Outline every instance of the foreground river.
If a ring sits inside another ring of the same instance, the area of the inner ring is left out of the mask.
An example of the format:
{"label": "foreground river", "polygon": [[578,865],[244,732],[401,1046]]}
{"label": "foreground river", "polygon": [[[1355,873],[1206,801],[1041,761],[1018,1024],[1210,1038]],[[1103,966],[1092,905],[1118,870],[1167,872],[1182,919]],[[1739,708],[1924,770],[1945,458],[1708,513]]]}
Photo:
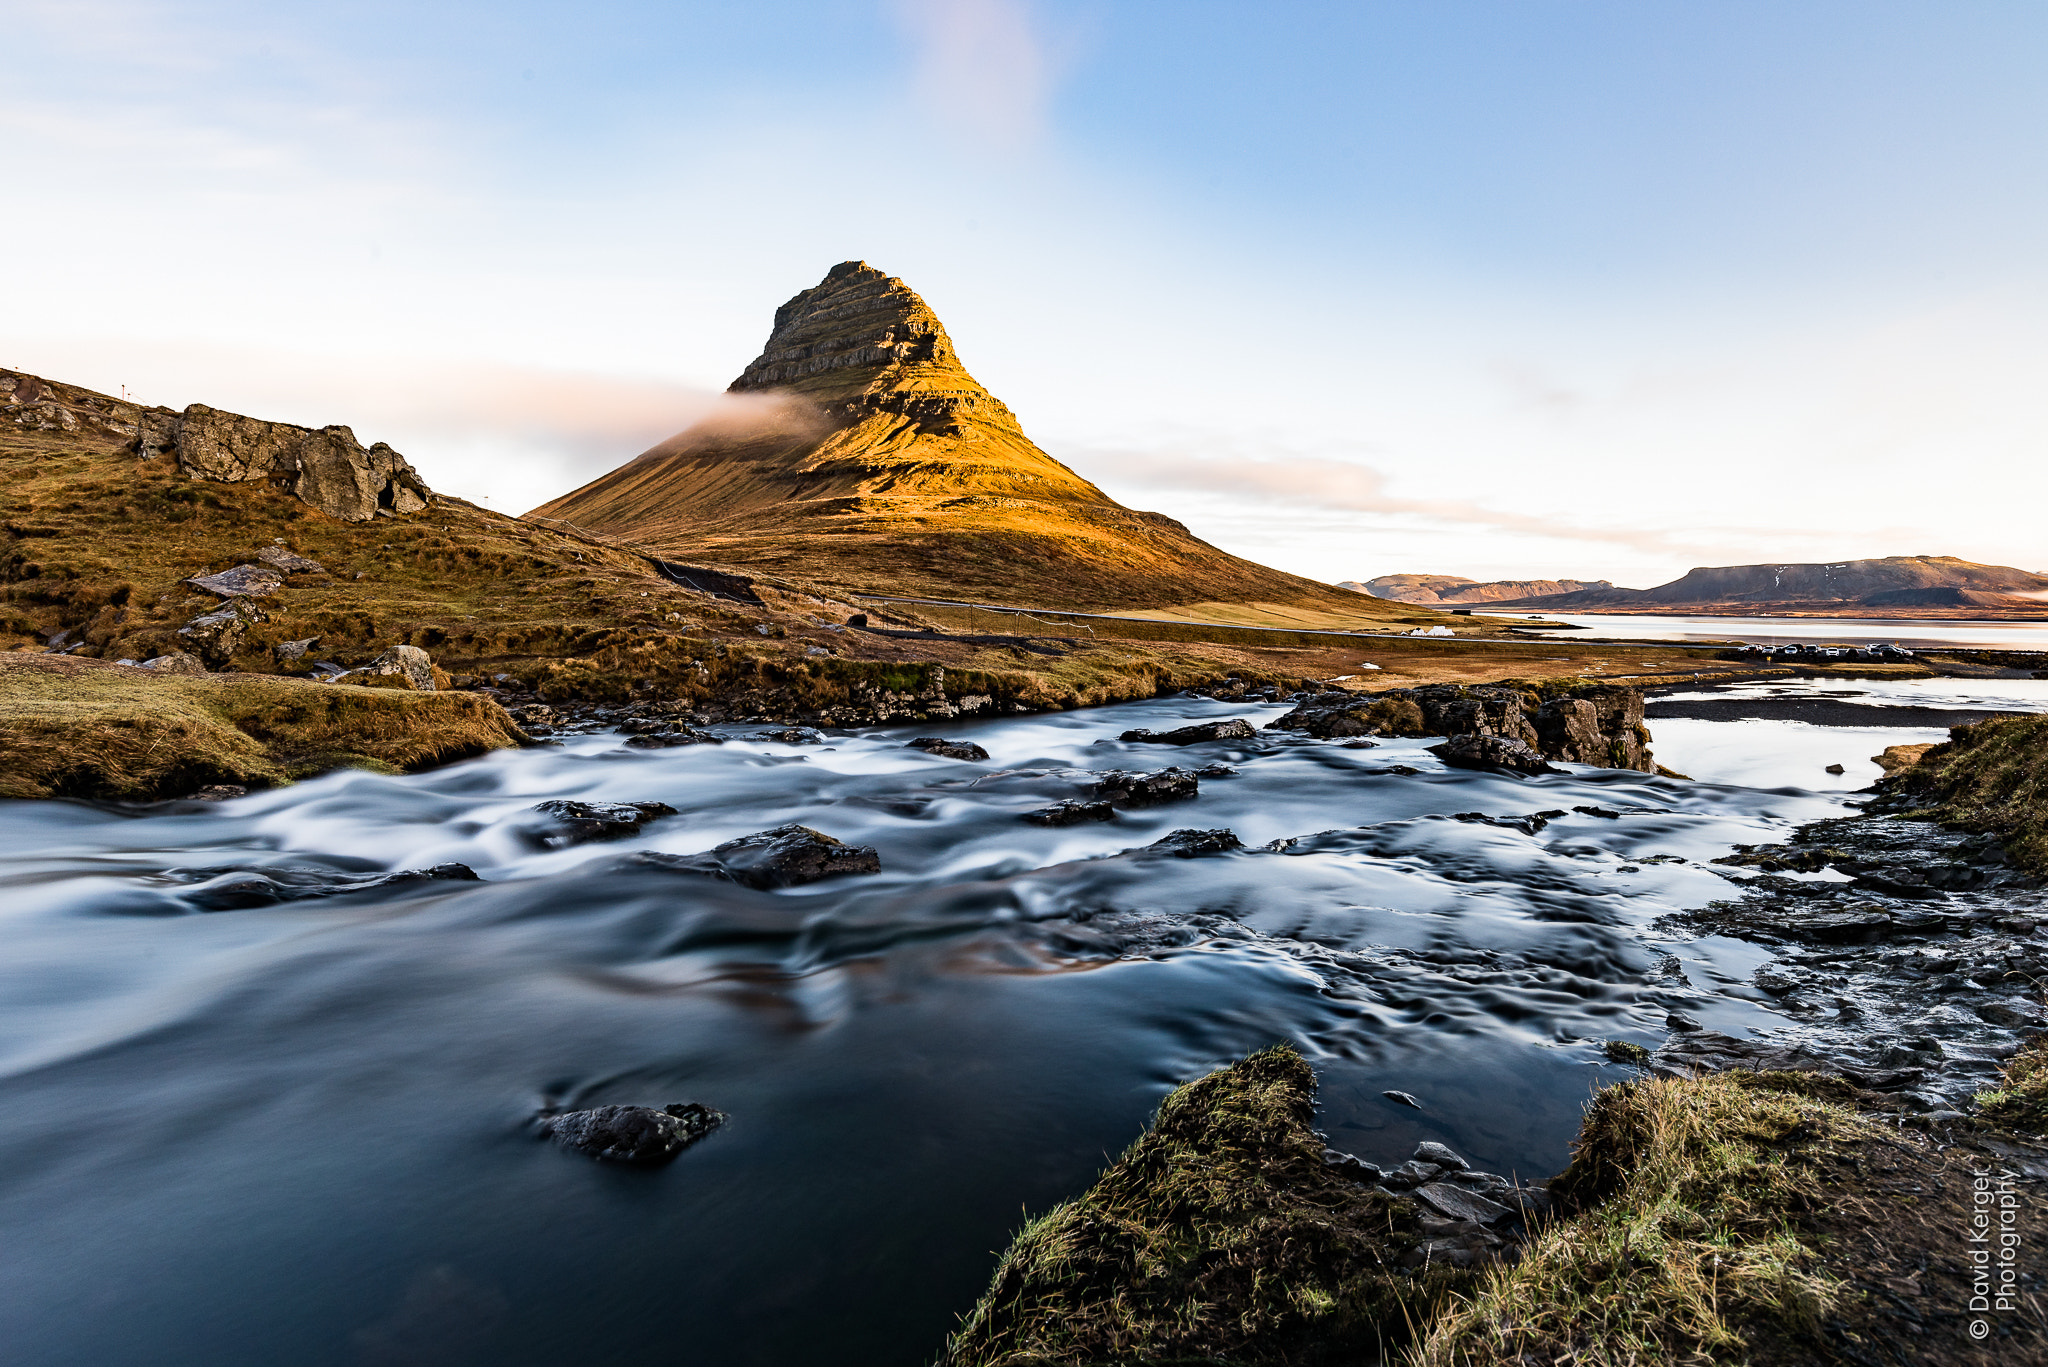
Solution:
{"label": "foreground river", "polygon": [[[599,735],[406,779],[347,774],[222,805],[124,813],[65,803],[0,804],[0,1230],[0,1341],[10,1364],[529,1364],[606,1361],[919,1364],[930,1360],[1023,1215],[1081,1191],[1174,1084],[1277,1039],[1296,1042],[1323,1076],[1321,1125],[1336,1146],[1385,1163],[1437,1138],[1489,1170],[1540,1177],[1561,1168],[1588,1089],[1609,1077],[1597,1040],[1659,1041],[1673,1007],[1734,1035],[1784,1024],[1746,980],[1765,952],[1734,941],[1659,939],[1654,921],[1731,893],[1702,861],[1843,811],[1844,785],[1820,766],[1941,732],[1874,725],[1823,745],[1783,721],[1654,720],[1661,760],[1699,783],[1583,768],[1527,781],[1444,769],[1417,740],[1360,748],[1277,733],[1183,750],[1117,743],[1121,730],[1285,710],[1172,699],[948,729],[991,753],[974,764],[903,749],[909,730],[644,752]],[[636,850],[688,853],[791,821],[879,850],[882,872],[770,893],[623,862]],[[732,1115],[729,1125],[659,1170],[607,1167],[534,1138],[540,1107],[702,1101]],[[466,863],[483,882],[424,882],[281,906],[206,913],[192,899],[205,870],[284,868],[360,873]],[[1200,798],[1064,830],[1028,825],[1020,815],[1078,792],[1076,771],[1221,763],[1239,774],[1202,780]],[[627,842],[542,851],[526,838],[538,800],[663,801],[680,811]],[[1121,853],[1185,827],[1234,830],[1244,850],[1186,859]],[[1485,822],[1542,811],[1567,813],[1539,827]],[[1952,691],[1931,706],[1985,704]]]}

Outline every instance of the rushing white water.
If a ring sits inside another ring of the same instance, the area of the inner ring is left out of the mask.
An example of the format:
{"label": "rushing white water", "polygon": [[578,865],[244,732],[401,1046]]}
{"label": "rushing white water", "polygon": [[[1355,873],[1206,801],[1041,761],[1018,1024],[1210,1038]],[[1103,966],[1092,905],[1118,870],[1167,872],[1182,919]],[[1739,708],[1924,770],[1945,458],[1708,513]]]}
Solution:
{"label": "rushing white water", "polygon": [[[1777,730],[1711,721],[1657,724],[1659,757],[1703,783],[1587,768],[1529,780],[1447,770],[1416,740],[1359,748],[1279,733],[1183,751],[1116,742],[1123,729],[1281,710],[1171,699],[949,728],[992,754],[971,764],[904,749],[907,730],[637,752],[601,735],[404,779],[350,773],[217,806],[125,811],[74,803],[0,804],[0,1095],[0,1334],[8,1362],[126,1364],[556,1363],[630,1354],[731,1363],[923,1363],[976,1294],[1020,1216],[1080,1191],[1175,1083],[1277,1039],[1301,1046],[1323,1075],[1321,1124],[1340,1147],[1385,1160],[1439,1138],[1490,1169],[1541,1176],[1559,1167],[1609,1037],[1655,1044],[1673,1007],[1735,1034],[1776,1019],[1745,978],[1765,954],[1732,941],[1660,941],[1651,923],[1729,893],[1703,860],[1845,809]],[[766,893],[625,863],[634,850],[686,853],[792,820],[880,851],[881,873]],[[660,1171],[610,1169],[534,1140],[528,1123],[539,1106],[681,1101],[717,1105],[733,1122]],[[192,891],[218,870],[396,871],[453,860],[481,876],[238,911],[197,911]],[[1199,799],[1062,830],[1026,824],[1020,814],[1081,791],[1086,770],[1221,762],[1239,774],[1203,781]],[[681,813],[617,844],[537,849],[531,805],[555,797],[669,803]],[[1230,828],[1246,848],[1193,860],[1129,853],[1180,827]],[[1541,811],[1564,812],[1538,829],[1485,823]]]}

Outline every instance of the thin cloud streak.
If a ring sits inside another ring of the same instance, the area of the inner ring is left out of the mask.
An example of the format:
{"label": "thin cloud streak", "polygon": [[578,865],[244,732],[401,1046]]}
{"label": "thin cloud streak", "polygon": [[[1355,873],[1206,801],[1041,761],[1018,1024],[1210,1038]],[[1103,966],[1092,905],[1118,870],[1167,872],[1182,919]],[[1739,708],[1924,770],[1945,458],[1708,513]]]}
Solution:
{"label": "thin cloud streak", "polygon": [[996,150],[1016,152],[1044,141],[1052,82],[1051,63],[1030,7],[1019,0],[897,0],[898,22],[916,46],[914,85],[929,114]]}
{"label": "thin cloud streak", "polygon": [[1697,554],[1697,547],[1657,531],[1576,526],[1552,518],[1497,510],[1464,500],[1399,498],[1385,492],[1386,478],[1374,469],[1344,461],[1309,457],[1225,461],[1160,452],[1098,450],[1087,453],[1084,466],[1091,474],[1149,489],[1250,496],[1263,502],[1370,513],[1418,515],[1466,527],[1620,546],[1666,558]]}

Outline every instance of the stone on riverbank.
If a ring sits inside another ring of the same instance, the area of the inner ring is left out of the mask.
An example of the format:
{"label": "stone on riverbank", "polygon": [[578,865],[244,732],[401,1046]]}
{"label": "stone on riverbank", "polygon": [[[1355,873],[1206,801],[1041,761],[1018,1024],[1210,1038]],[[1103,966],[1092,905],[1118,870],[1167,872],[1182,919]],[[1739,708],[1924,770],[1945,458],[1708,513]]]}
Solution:
{"label": "stone on riverbank", "polygon": [[1926,805],[1931,819],[2001,835],[2019,867],[2048,876],[2048,714],[1987,720],[1951,729],[1949,740],[1924,752],[1918,762],[1880,781],[1880,810]]}

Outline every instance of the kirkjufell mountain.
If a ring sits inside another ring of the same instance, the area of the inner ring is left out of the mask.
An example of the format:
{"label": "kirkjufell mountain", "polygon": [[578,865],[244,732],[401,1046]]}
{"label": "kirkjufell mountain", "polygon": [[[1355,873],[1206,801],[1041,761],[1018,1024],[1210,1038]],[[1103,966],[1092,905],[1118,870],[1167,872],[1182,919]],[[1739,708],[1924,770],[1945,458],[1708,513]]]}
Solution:
{"label": "kirkjufell mountain", "polygon": [[848,261],[777,310],[768,343],[727,391],[742,402],[532,513],[684,558],[874,591],[1066,608],[1184,609],[1256,604],[1303,613],[1379,619],[1400,609],[1226,554],[1163,514],[1128,509],[1031,442],[1013,412],[968,374],[939,318],[907,284],[860,261]]}

